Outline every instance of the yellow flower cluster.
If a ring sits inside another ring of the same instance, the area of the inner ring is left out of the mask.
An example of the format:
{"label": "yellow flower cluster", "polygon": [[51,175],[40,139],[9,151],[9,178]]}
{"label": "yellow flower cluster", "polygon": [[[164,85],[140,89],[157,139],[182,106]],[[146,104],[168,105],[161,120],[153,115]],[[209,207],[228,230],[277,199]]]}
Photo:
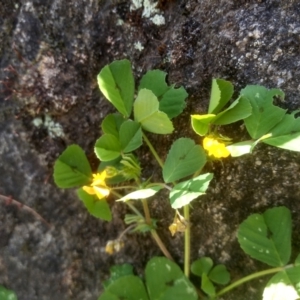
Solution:
{"label": "yellow flower cluster", "polygon": [[90,186],[83,186],[83,190],[89,194],[94,195],[95,195],[100,199],[102,199],[108,196],[110,192],[110,188],[106,185],[105,179],[107,178],[107,173],[108,172],[104,171],[103,172],[95,174],[93,174],[93,180]]}
{"label": "yellow flower cluster", "polygon": [[203,148],[208,152],[209,156],[212,156],[216,158],[220,158],[224,157],[225,158],[229,156],[230,154],[229,150],[226,147],[225,143],[220,142],[216,139],[208,136],[203,139]]}

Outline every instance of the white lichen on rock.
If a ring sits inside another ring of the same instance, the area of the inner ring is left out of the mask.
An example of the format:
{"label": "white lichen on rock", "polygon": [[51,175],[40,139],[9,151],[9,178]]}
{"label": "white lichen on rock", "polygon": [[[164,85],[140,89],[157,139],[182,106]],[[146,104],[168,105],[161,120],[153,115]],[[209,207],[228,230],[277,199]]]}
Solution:
{"label": "white lichen on rock", "polygon": [[142,51],[144,48],[144,47],[139,40],[138,42],[134,43],[134,48],[138,50],[138,51]]}
{"label": "white lichen on rock", "polygon": [[131,0],[131,4],[130,9],[132,11],[139,9],[143,7],[142,17],[147,18],[149,18],[154,24],[158,26],[166,24],[165,23],[165,19],[161,12],[157,7],[158,2],[149,0]]}
{"label": "white lichen on rock", "polygon": [[35,127],[40,127],[42,126],[46,128],[48,132],[48,135],[53,138],[58,137],[63,137],[64,135],[63,129],[61,125],[62,124],[57,123],[52,120],[51,116],[46,114],[44,120],[44,122],[41,117],[36,117],[32,122]]}

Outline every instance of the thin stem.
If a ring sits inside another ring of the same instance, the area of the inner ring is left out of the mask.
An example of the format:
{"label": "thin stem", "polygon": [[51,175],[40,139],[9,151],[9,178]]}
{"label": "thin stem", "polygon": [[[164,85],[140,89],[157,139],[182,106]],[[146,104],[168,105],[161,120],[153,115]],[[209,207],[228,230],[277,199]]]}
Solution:
{"label": "thin stem", "polygon": [[133,224],[128,227],[119,235],[118,240],[121,240],[124,235],[136,226],[136,224]]}
{"label": "thin stem", "polygon": [[155,149],[143,131],[143,137],[145,141],[151,152],[157,161],[161,168],[163,168],[163,163],[156,151]]}
{"label": "thin stem", "polygon": [[134,186],[120,186],[118,187],[113,187],[110,189],[115,190],[130,189],[138,189]]}
{"label": "thin stem", "polygon": [[138,209],[128,201],[124,203],[137,215],[144,219],[144,216],[140,213]]}
{"label": "thin stem", "polygon": [[157,230],[152,229],[151,232],[153,238],[159,247],[160,249],[167,258],[173,261],[174,261],[173,257],[171,255],[160,238],[156,231]]}
{"label": "thin stem", "polygon": [[150,227],[152,225],[150,213],[147,201],[146,199],[142,199],[142,203],[145,216],[146,222]]}
{"label": "thin stem", "polygon": [[254,273],[240,279],[234,282],[228,286],[224,288],[217,293],[216,297],[218,297],[226,293],[235,288],[248,281],[264,276],[269,274],[276,273],[285,269],[287,269],[293,267],[293,265],[291,264],[284,267],[278,267]]}
{"label": "thin stem", "polygon": [[187,227],[184,233],[184,273],[187,278],[189,278],[190,272],[190,243],[191,237],[190,222],[189,205],[185,205],[184,208],[184,218],[187,223]]}
{"label": "thin stem", "polygon": [[35,217],[41,221],[50,228],[51,226],[46,220],[33,209],[26,205],[16,200],[11,197],[3,196],[5,195],[0,195],[0,200],[4,200],[7,205],[9,205],[11,204],[23,209],[35,216]]}

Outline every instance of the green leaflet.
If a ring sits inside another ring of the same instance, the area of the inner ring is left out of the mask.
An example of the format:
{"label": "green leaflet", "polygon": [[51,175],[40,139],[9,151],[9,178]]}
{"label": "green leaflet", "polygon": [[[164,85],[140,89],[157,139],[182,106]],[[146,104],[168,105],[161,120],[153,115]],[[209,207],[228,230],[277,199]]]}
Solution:
{"label": "green leaflet", "polygon": [[134,104],[134,117],[136,122],[140,123],[142,128],[147,131],[154,133],[161,134],[167,134],[172,133],[173,129],[174,129],[172,123],[164,112],[159,111],[159,103],[156,96],[152,91],[145,89],[141,89],[139,92]]}
{"label": "green leaflet", "polygon": [[247,99],[250,103],[252,107],[252,113],[249,117],[244,120],[247,130],[253,139],[257,139],[270,132],[270,130],[282,120],[286,112],[286,111],[278,107],[273,105],[273,97],[276,96],[284,97],[284,93],[278,89],[273,89],[269,90],[264,87],[254,85],[250,85],[241,91],[241,95]]}
{"label": "green leaflet", "polygon": [[246,118],[250,116],[252,111],[252,108],[248,100],[242,97],[240,97],[232,103],[228,108],[221,112],[217,114],[217,115],[212,121],[213,124],[220,125],[227,125]]}
{"label": "green leaflet", "polygon": [[80,199],[82,201],[84,205],[91,215],[97,218],[107,221],[111,221],[112,217],[111,211],[109,206],[106,200],[104,199],[98,199],[95,195],[91,195],[87,193],[81,188],[82,189],[78,189],[77,194]]}
{"label": "green leaflet", "polygon": [[146,281],[147,287],[149,294],[150,300],[181,300],[185,299],[194,300],[198,299],[197,294],[193,286],[189,280],[185,276],[181,270],[178,265],[164,257],[153,257],[147,264],[145,272]]}
{"label": "green leaflet", "polygon": [[156,194],[158,191],[162,189],[162,186],[157,186],[154,186],[139,190],[132,192],[119,199],[118,201],[124,201],[124,202],[128,200],[137,200],[149,198]]}
{"label": "green leaflet", "polygon": [[131,63],[127,59],[123,60],[117,60],[106,66],[102,69],[97,78],[99,87],[101,91],[104,95],[115,107],[123,116],[129,117],[131,113],[132,109],[133,100],[134,92],[134,80],[131,68]]}
{"label": "green leaflet", "polygon": [[119,138],[119,133],[120,127],[125,120],[126,120],[122,115],[118,113],[113,113],[115,114],[108,114],[103,120],[101,126],[103,133],[107,134],[111,134],[118,138]]}
{"label": "green leaflet", "polygon": [[191,121],[192,127],[195,132],[201,136],[205,136],[208,133],[209,127],[212,122],[216,116],[215,114],[207,114],[203,115],[191,115]]}
{"label": "green leaflet", "polygon": [[97,300],[171,300],[197,300],[198,298],[197,294],[192,284],[185,276],[179,267],[173,262],[164,257],[153,257],[147,264],[145,271],[146,289],[145,286],[139,277],[131,275],[132,270],[128,269],[128,267],[118,270],[113,279],[109,281],[104,293]]}
{"label": "green leaflet", "polygon": [[211,173],[208,173],[200,175],[199,176],[186,181],[175,185],[170,193],[169,198],[170,196],[170,202],[173,209],[178,209],[186,205],[187,205],[193,200],[204,194],[208,187],[210,182],[213,178],[213,174]]}
{"label": "green leaflet", "polygon": [[206,155],[202,147],[198,145],[192,140],[188,138],[180,138],[174,142],[167,156],[163,169],[163,178],[166,183],[172,182],[183,178],[192,174],[199,170],[205,165],[206,161]]}
{"label": "green leaflet", "polygon": [[220,79],[213,79],[212,83],[211,94],[209,105],[208,113],[211,114],[216,114],[228,103],[232,96],[233,92],[233,86],[231,82]]}
{"label": "green leaflet", "polygon": [[65,150],[57,159],[54,166],[54,180],[57,186],[61,188],[71,188],[80,186],[88,184],[91,180],[92,174],[91,168],[83,150],[77,145],[69,145]]}
{"label": "green leaflet", "polygon": [[122,276],[112,283],[106,288],[104,293],[97,300],[149,300],[144,284],[140,278],[136,276],[132,275],[125,275],[127,276]]}
{"label": "green leaflet", "polygon": [[290,258],[291,250],[291,213],[286,207],[277,207],[276,208],[268,209],[264,214],[254,214],[250,216],[239,226],[238,233],[238,240],[242,249],[250,256],[273,267],[277,267],[286,265]]}
{"label": "green leaflet", "polygon": [[0,299],[3,300],[17,300],[17,297],[15,293],[11,290],[7,289],[3,286],[0,285]]}

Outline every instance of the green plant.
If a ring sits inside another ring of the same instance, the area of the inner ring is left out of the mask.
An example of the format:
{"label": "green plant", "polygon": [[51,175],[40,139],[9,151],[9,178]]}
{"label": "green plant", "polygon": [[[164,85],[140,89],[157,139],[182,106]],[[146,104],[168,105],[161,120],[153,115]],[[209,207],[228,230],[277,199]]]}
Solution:
{"label": "green plant", "polygon": [[[192,273],[202,278],[200,288],[207,296],[196,290],[177,265],[166,258],[160,257],[154,257],[148,263],[145,270],[145,284],[140,277],[133,275],[133,268],[127,264],[111,267],[111,278],[104,283],[105,291],[97,300],[133,300],[137,299],[146,300],[172,300],[215,299],[248,281],[274,274],[268,281],[263,292],[263,300],[279,299],[284,300],[295,300],[300,298],[300,253],[293,264],[288,264],[291,254],[291,213],[286,207],[277,207],[268,210],[262,214],[254,214],[248,217],[239,227],[237,236],[241,247],[246,254],[274,268],[268,269],[251,274],[230,284],[230,275],[225,266],[221,264],[213,267],[213,261],[208,257],[203,257],[193,262],[191,266]],[[219,285],[227,285],[226,287],[219,289]]]}
{"label": "green plant", "polygon": [[0,285],[0,299],[3,300],[17,300],[17,298],[16,294],[12,291],[8,289],[7,290],[4,286]]}
{"label": "green plant", "polygon": [[[156,230],[156,220],[152,219],[147,201],[163,189],[169,193],[170,204],[174,211],[174,219],[169,228],[172,235],[184,231],[185,244],[184,273],[189,278],[190,270],[190,203],[204,194],[213,178],[213,173],[202,174],[202,170],[208,160],[221,159],[230,156],[238,156],[252,152],[256,144],[260,141],[281,148],[298,151],[297,144],[300,140],[300,122],[296,117],[297,111],[289,114],[284,110],[272,104],[274,96],[283,96],[283,92],[277,89],[269,90],[260,86],[247,86],[233,102],[226,108],[233,95],[233,87],[230,82],[220,79],[213,79],[208,115],[191,115],[192,129],[203,138],[203,147],[191,139],[186,137],[174,140],[164,162],[161,158],[147,136],[147,132],[158,134],[170,134],[174,130],[172,119],[183,111],[187,94],[183,87],[177,88],[166,83],[166,73],[159,70],[148,71],[142,78],[136,91],[130,61],[120,60],[105,66],[98,75],[99,88],[106,98],[117,109],[117,113],[106,115],[101,124],[102,134],[96,142],[94,150],[99,160],[98,170],[94,174],[82,149],[76,145],[69,146],[58,158],[54,167],[54,180],[59,188],[79,188],[77,194],[91,215],[109,222],[113,218],[106,198],[111,195],[115,196],[119,202],[124,202],[133,212],[125,216],[125,223],[130,226],[114,241],[108,241],[106,251],[110,254],[120,250],[124,244],[124,236],[128,231],[150,232],[159,247],[166,257],[172,260],[171,255],[160,238]],[[135,152],[144,142],[162,170],[162,181],[153,183],[152,178],[143,178],[140,161]],[[220,134],[218,128],[231,123],[243,120],[252,140],[234,143],[231,139]],[[219,283],[215,276],[220,267],[212,268],[203,275],[206,283],[204,291],[211,295],[215,294],[213,282]],[[135,205],[135,201],[142,201],[143,215]]]}

